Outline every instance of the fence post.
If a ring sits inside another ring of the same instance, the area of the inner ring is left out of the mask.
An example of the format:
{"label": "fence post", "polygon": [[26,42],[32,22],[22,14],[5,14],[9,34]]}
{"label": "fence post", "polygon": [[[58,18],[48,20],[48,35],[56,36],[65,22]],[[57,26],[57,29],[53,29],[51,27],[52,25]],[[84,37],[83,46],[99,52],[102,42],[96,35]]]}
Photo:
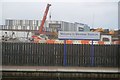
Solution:
{"label": "fence post", "polygon": [[94,66],[94,48],[93,39],[92,41],[91,52],[91,66]]}
{"label": "fence post", "polygon": [[66,40],[64,40],[64,63],[63,63],[65,67],[66,65]]}

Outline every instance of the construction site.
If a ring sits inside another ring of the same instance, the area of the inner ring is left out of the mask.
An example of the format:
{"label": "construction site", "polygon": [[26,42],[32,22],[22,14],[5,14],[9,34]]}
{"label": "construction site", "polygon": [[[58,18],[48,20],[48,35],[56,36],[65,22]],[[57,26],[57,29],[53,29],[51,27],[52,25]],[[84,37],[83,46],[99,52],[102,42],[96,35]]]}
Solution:
{"label": "construction site", "polygon": [[120,34],[119,36],[120,30],[111,30],[107,29],[99,28],[94,29],[87,25],[87,24],[76,22],[73,23],[64,21],[58,21],[46,20],[49,10],[49,8],[53,6],[51,4],[47,4],[43,17],[41,20],[26,20],[10,19],[6,19],[5,21],[5,25],[1,25],[0,28],[0,34],[2,34],[0,37],[0,42],[2,45],[2,80],[119,80],[120,78],[119,70],[120,62],[120,58],[119,60],[120,54]]}

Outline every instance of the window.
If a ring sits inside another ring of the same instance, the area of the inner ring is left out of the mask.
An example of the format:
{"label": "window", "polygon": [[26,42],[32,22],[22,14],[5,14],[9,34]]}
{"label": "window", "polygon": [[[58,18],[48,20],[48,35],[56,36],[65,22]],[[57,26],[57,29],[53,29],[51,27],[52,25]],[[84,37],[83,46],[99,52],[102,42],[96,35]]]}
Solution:
{"label": "window", "polygon": [[109,38],[103,38],[103,41],[109,41]]}

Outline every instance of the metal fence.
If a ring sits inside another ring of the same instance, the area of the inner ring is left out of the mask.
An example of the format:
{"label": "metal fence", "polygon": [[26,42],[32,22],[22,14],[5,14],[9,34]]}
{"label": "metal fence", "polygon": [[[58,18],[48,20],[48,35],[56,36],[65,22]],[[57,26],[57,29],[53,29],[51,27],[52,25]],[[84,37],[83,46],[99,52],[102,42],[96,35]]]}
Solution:
{"label": "metal fence", "polygon": [[64,44],[54,44],[36,43],[18,43],[2,42],[2,64],[5,65],[25,66],[81,66],[85,67],[89,66],[96,67],[118,67],[119,65],[119,45],[92,45],[94,46],[87,44],[66,44],[66,49]]}

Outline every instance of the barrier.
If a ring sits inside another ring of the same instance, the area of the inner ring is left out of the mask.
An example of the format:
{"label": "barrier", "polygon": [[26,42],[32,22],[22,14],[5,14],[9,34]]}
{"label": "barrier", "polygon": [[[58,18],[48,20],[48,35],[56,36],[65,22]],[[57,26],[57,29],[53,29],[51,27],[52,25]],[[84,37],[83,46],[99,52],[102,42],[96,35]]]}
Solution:
{"label": "barrier", "polygon": [[[5,65],[14,65],[18,66],[22,65],[27,66],[64,66],[63,61],[64,63],[64,58],[65,60],[66,62],[66,66],[91,66],[92,62],[91,62],[92,60],[90,59],[94,59],[94,66],[92,67],[115,67],[120,66],[120,64],[118,64],[119,58],[120,57],[119,55],[120,45],[93,45],[94,47],[93,51],[95,55],[91,56],[91,46],[90,44],[66,44],[66,58],[65,58],[64,57],[64,44],[51,44],[51,41],[50,44],[44,43],[21,43],[13,42],[15,43],[6,42],[2,42],[2,64]],[[71,41],[69,42],[71,43]]]}
{"label": "barrier", "polygon": [[[54,44],[64,44],[64,40],[44,40],[36,39],[35,38],[34,43],[41,43]],[[92,41],[88,40],[66,40],[66,44],[92,44]],[[102,41],[93,41],[93,44],[99,45],[110,44],[110,43]],[[111,44],[120,44],[120,42],[119,41],[115,41]]]}

